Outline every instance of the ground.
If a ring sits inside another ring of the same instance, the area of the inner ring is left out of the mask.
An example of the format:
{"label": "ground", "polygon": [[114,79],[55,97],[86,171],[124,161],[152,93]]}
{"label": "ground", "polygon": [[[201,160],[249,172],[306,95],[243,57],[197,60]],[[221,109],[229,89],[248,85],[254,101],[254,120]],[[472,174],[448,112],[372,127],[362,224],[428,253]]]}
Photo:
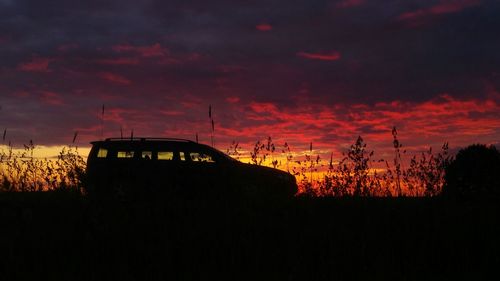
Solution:
{"label": "ground", "polygon": [[483,280],[490,274],[499,275],[497,269],[500,264],[500,243],[499,204],[494,201],[454,201],[438,198],[296,198],[290,201],[208,200],[167,200],[160,198],[130,202],[102,202],[69,192],[0,194],[0,251],[3,257],[0,266],[1,280],[28,280],[39,279],[62,280],[336,280]]}

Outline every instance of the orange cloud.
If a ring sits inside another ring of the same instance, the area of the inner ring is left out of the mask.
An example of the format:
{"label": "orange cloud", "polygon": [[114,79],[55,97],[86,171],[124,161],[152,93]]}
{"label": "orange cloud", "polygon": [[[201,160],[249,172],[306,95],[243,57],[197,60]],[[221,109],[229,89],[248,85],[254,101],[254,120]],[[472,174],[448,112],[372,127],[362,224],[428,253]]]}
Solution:
{"label": "orange cloud", "polygon": [[296,54],[297,56],[309,59],[319,60],[330,61],[335,61],[340,59],[341,58],[341,54],[337,51],[329,51],[331,52],[319,53],[313,53],[303,52],[299,52]]}

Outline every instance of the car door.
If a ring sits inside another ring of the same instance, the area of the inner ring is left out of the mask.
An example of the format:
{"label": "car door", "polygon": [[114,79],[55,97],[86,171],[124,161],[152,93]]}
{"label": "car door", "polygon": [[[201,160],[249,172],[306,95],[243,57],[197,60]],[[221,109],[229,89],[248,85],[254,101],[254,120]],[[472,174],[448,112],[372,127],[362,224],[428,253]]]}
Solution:
{"label": "car door", "polygon": [[187,187],[192,191],[194,195],[209,195],[215,191],[218,187],[218,182],[220,174],[219,171],[219,164],[214,154],[207,150],[195,147],[183,152],[185,174],[184,174]]}
{"label": "car door", "polygon": [[179,174],[178,152],[174,148],[167,146],[161,146],[156,148],[153,152],[152,157],[152,179],[155,190],[159,192],[168,193],[172,193],[176,189],[177,189],[181,181]]}

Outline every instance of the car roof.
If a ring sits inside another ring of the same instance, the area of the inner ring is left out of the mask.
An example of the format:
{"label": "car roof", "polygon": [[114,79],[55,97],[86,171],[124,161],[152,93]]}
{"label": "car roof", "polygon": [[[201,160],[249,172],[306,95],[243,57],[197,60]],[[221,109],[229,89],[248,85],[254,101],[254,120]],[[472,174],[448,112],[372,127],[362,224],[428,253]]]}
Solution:
{"label": "car roof", "polygon": [[170,143],[174,142],[187,143],[196,143],[192,141],[187,139],[175,138],[169,138],[147,137],[134,137],[132,138],[106,138],[105,140],[95,141],[91,142],[91,144],[104,143],[126,143],[147,142],[166,142]]}
{"label": "car roof", "polygon": [[133,138],[107,138],[104,140],[90,142],[95,147],[100,147],[102,146],[111,148],[112,147],[121,147],[126,146],[141,147],[145,147],[163,145],[172,145],[178,147],[196,147],[211,148],[207,145],[203,144],[192,141],[187,139],[175,138],[168,138],[146,137],[137,137]]}

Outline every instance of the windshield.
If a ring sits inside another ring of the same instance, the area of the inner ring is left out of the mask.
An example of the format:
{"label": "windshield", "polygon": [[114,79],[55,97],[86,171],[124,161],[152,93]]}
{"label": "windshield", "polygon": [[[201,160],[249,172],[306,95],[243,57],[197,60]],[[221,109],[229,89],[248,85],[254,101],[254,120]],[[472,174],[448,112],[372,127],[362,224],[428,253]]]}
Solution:
{"label": "windshield", "polygon": [[214,152],[218,154],[217,155],[226,160],[233,162],[240,162],[240,161],[234,158],[233,158],[225,153],[221,151],[214,149]]}

